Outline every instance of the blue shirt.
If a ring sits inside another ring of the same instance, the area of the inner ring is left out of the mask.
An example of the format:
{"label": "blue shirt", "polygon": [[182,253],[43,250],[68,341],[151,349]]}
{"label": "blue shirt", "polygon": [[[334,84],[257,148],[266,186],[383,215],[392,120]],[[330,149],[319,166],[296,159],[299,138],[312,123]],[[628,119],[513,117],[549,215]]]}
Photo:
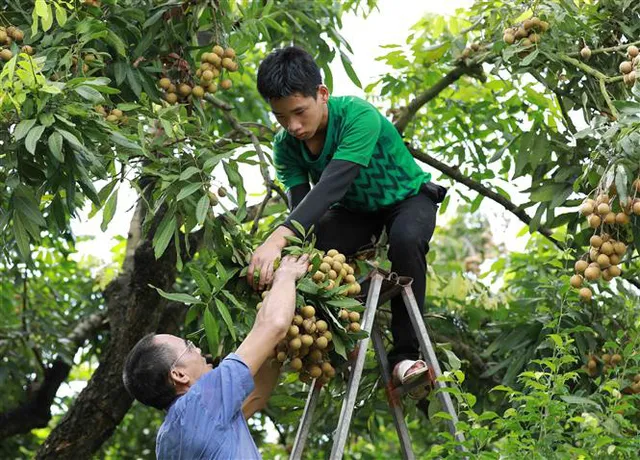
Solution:
{"label": "blue shirt", "polygon": [[170,408],[167,415],[158,432],[156,442],[156,455],[158,459],[177,460],[213,459],[228,460],[240,460],[261,459],[260,455],[250,433],[241,409],[244,401],[254,388],[253,378],[247,365],[235,354],[229,354],[219,366],[201,377],[185,394],[177,399]]}

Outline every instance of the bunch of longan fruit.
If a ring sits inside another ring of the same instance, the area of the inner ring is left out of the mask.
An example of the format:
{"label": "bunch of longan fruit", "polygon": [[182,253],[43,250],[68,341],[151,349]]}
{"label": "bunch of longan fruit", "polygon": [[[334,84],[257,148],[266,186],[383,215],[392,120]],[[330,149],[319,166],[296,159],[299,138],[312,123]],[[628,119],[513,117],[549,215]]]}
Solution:
{"label": "bunch of longan fruit", "polygon": [[[600,356],[593,354],[588,357],[587,363],[583,368],[591,378],[595,378],[602,373],[606,373],[610,370],[615,368],[621,364],[624,358],[618,353],[611,354],[606,352]],[[640,374],[636,374],[629,378],[633,382],[623,390],[625,393],[636,394],[640,393]]]}
{"label": "bunch of longan fruit", "polygon": [[[640,215],[640,199],[633,197],[628,199],[626,203],[620,203],[613,199],[606,193],[599,193],[595,199],[588,198],[582,204],[580,208],[581,213],[587,218],[589,226],[596,231],[590,239],[590,249],[582,258],[575,263],[575,273],[570,280],[571,286],[578,289],[580,298],[585,301],[590,301],[592,297],[592,292],[590,288],[583,285],[584,281],[595,281],[601,278],[608,282],[621,275],[620,263],[627,250],[627,244],[613,237],[613,233],[620,236],[622,228],[630,224],[630,214]],[[636,179],[633,183],[634,195],[640,192],[640,179]]]}
{"label": "bunch of longan fruit", "polygon": [[540,42],[541,38],[541,34],[546,32],[549,28],[549,23],[535,16],[525,20],[518,26],[505,29],[503,33],[503,41],[509,45],[516,43],[520,46],[528,48]]}
{"label": "bunch of longan fruit", "polygon": [[[24,32],[20,29],[12,25],[8,27],[0,26],[0,61],[7,62],[13,58],[13,53],[10,48],[10,47],[14,41],[17,43],[22,42],[24,38]],[[28,45],[22,46],[22,52],[23,52],[29,55],[33,55],[34,51],[32,47]]]}
{"label": "bunch of longan fruit", "polygon": [[460,56],[461,59],[466,59],[470,58],[473,53],[476,52],[480,51],[483,47],[484,46],[479,43],[473,42],[475,43],[473,43],[467,47],[465,47]]}
{"label": "bunch of longan fruit", "polygon": [[[296,306],[296,311],[286,337],[276,346],[273,357],[282,363],[286,363],[291,371],[299,373],[300,382],[309,383],[315,379],[324,384],[333,378],[336,374],[335,365],[331,360],[331,352],[334,348],[334,332],[332,326],[336,318],[340,322],[347,334],[357,334],[361,332],[360,313],[346,308],[341,308],[333,318],[329,318],[323,313],[321,308],[311,305]],[[341,285],[346,287],[341,292],[337,292],[330,298],[339,298],[348,295],[357,295],[361,288],[355,279],[353,267],[346,263],[346,256],[333,249],[328,251],[320,261],[320,268],[311,275],[312,279],[325,290],[335,289]],[[269,290],[262,293],[263,300],[269,295]],[[257,306],[258,311],[262,306],[261,301]],[[310,266],[312,273],[314,265]]]}
{"label": "bunch of longan fruit", "polygon": [[106,121],[117,124],[126,123],[128,119],[124,114],[122,110],[115,108],[107,112],[107,109],[101,105],[95,107],[96,111],[104,117]]}
{"label": "bunch of longan fruit", "polygon": [[[330,290],[342,286],[348,286],[347,290],[343,291],[345,295],[350,296],[358,295],[361,291],[361,287],[356,280],[354,266],[347,264],[345,255],[340,253],[336,249],[328,250],[318,268],[312,276],[312,279],[318,284],[324,284],[326,280],[328,282],[324,289]],[[310,265],[309,271],[313,271],[313,266]]]}
{"label": "bunch of longan fruit", "polygon": [[629,86],[633,86],[636,81],[636,69],[640,63],[640,51],[638,47],[632,45],[627,48],[627,59],[621,62],[619,68],[620,71],[623,76],[623,82]]}
{"label": "bunch of longan fruit", "polygon": [[[199,68],[195,71],[195,77],[199,80],[195,85],[190,75],[187,81],[173,81],[167,77],[161,78],[158,82],[159,87],[165,91],[164,98],[168,103],[173,104],[180,102],[186,102],[189,97],[197,99],[203,98],[206,93],[214,94],[218,89],[227,90],[232,87],[232,81],[222,75],[226,72],[234,72],[238,70],[238,64],[236,61],[236,54],[234,49],[229,47],[225,49],[221,46],[216,44],[212,48],[211,52],[205,52],[201,55]],[[219,83],[214,82],[219,78]]]}

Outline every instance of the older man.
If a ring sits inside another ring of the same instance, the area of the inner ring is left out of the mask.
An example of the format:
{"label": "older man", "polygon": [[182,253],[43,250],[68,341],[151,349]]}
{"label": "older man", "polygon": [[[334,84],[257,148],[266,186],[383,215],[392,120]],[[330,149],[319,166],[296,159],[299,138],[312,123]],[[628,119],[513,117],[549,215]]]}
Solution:
{"label": "older man", "polygon": [[144,404],[167,411],[166,417],[157,435],[156,455],[160,459],[259,459],[260,455],[249,431],[245,418],[251,415],[267,398],[277,378],[277,374],[266,362],[277,343],[285,336],[295,311],[295,282],[307,271],[307,256],[297,259],[285,256],[276,272],[270,294],[264,301],[252,329],[236,351],[227,356],[214,370],[194,344],[172,335],[147,335],[136,344],[127,357],[123,374],[125,386],[132,396]]}

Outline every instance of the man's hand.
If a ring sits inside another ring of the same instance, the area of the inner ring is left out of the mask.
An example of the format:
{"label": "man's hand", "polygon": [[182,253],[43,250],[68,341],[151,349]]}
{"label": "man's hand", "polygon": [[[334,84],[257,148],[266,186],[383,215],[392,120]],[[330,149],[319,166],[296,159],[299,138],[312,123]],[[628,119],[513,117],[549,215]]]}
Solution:
{"label": "man's hand", "polygon": [[[268,238],[253,254],[247,273],[247,278],[250,285],[259,290],[264,290],[264,288],[272,283],[274,272],[274,262],[281,254],[281,250],[285,247],[287,242],[284,236],[289,236],[295,233],[289,229],[280,225]],[[257,269],[259,272],[259,280],[253,275]]]}
{"label": "man's hand", "polygon": [[278,269],[275,271],[275,278],[286,277],[291,277],[295,280],[299,279],[307,273],[309,257],[307,253],[297,258],[291,256],[287,256],[283,258]]}

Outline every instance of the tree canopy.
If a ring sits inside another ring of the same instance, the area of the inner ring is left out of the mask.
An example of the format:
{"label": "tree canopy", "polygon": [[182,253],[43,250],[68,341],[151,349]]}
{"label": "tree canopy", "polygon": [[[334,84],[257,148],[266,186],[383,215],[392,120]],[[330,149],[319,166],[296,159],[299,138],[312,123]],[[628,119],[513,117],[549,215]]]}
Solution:
{"label": "tree canopy", "polygon": [[[252,251],[285,216],[285,195],[273,172],[270,145],[277,128],[255,86],[256,67],[271,49],[294,43],[312,52],[322,68],[326,85],[334,86],[329,63],[339,60],[355,85],[363,86],[350,60],[354,52],[341,33],[344,14],[369,15],[376,1],[222,0],[202,1],[40,0],[4,3],[0,11],[0,228],[2,239],[0,290],[0,440],[2,458],[152,458],[161,414],[134,403],[124,389],[120,376],[126,352],[147,332],[171,332],[197,340],[202,349],[216,355],[232,352],[253,324],[258,297],[241,276]],[[391,118],[416,160],[451,190],[440,208],[441,221],[431,244],[425,318],[458,408],[467,454],[461,453],[446,427],[446,417],[432,393],[428,404],[405,406],[418,458],[510,458],[527,454],[535,458],[635,458],[639,450],[640,346],[640,86],[636,82],[640,36],[640,5],[630,0],[557,0],[517,1],[477,0],[472,8],[449,17],[430,15],[417,19],[404,44],[390,44],[380,51],[389,71],[363,89]],[[399,449],[374,358],[369,356],[346,453],[355,458],[395,458]],[[286,373],[266,408],[249,422],[264,458],[285,458],[294,438],[308,389],[294,373]],[[106,230],[121,207],[118,190],[133,189],[138,197],[129,230],[114,246],[112,262],[107,267],[78,254],[72,221],[88,205]],[[324,387],[308,447],[309,459],[326,457],[346,386],[337,378]],[[490,199],[521,222],[529,240],[524,251],[510,253],[490,232],[483,206]],[[247,167],[264,181],[264,192],[255,205],[247,193]],[[389,265],[382,245],[374,256],[384,268]]]}

